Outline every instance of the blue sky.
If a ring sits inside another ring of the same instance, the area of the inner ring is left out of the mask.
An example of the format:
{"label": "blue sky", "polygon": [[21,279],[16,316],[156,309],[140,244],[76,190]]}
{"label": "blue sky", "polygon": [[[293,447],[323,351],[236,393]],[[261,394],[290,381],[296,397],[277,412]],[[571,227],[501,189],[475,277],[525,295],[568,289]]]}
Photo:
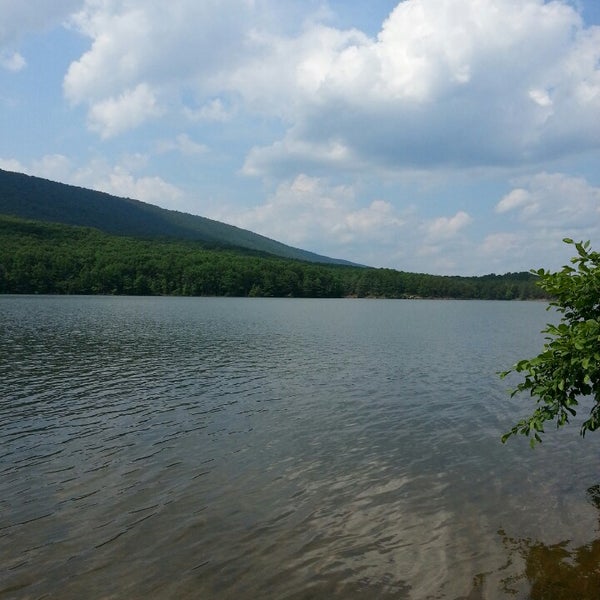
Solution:
{"label": "blue sky", "polygon": [[391,0],[309,0],[0,0],[0,167],[129,197],[234,224],[301,248],[370,265],[441,274],[480,274],[560,267],[572,253],[561,238],[589,239],[600,248],[600,3],[596,0]]}

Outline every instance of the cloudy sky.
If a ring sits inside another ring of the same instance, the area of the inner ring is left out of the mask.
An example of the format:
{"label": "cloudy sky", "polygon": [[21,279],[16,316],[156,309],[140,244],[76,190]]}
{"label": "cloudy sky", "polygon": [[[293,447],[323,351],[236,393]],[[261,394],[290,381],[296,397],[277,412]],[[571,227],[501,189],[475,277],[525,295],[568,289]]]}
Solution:
{"label": "cloudy sky", "polygon": [[41,176],[224,221],[315,252],[367,264],[421,272],[468,275],[558,267],[572,254],[561,238],[589,239],[600,248],[600,2],[593,0],[168,0],[0,0],[0,168]]}

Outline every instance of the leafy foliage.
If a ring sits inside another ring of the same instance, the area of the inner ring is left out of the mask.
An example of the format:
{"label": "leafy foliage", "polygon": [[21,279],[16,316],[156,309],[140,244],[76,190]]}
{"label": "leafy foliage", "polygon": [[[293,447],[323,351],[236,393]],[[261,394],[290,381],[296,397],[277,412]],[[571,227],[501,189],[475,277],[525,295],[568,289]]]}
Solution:
{"label": "leafy foliage", "polygon": [[525,299],[543,297],[543,292],[535,284],[536,276],[529,274],[488,275],[483,277],[445,277],[392,270],[317,263],[286,259],[250,250],[217,249],[192,241],[151,240],[109,235],[95,229],[24,220],[0,215],[0,293],[97,294],[219,296],[330,297],[433,298]]}
{"label": "leafy foliage", "polygon": [[590,250],[590,243],[575,242],[567,237],[564,242],[574,245],[578,255],[571,259],[571,264],[554,273],[541,269],[535,273],[539,276],[539,284],[553,299],[549,304],[562,314],[560,325],[549,324],[542,332],[548,334],[542,352],[534,358],[521,360],[511,369],[500,374],[503,378],[511,372],[523,374],[524,378],[511,393],[526,392],[536,399],[538,405],[531,415],[521,420],[501,438],[503,442],[512,435],[519,433],[530,437],[531,446],[540,441],[546,421],[556,421],[556,426],[561,427],[576,415],[576,409],[582,397],[593,396],[593,403],[588,418],[582,422],[580,432],[582,436],[588,431],[593,431],[600,427],[600,253]]}

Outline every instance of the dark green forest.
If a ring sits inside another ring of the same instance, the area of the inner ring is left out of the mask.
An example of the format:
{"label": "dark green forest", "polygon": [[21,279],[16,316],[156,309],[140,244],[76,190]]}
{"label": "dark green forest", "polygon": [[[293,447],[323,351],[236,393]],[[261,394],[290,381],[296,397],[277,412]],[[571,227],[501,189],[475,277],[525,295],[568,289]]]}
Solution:
{"label": "dark green forest", "polygon": [[102,294],[135,295],[236,296],[306,297],[332,298],[347,297],[493,299],[509,300],[545,298],[544,293],[536,284],[536,276],[529,273],[514,273],[476,277],[453,277],[403,272],[395,270],[306,262],[278,257],[254,251],[215,249],[196,241],[171,241],[110,235],[93,228],[41,222],[0,215],[0,293],[29,294]]}

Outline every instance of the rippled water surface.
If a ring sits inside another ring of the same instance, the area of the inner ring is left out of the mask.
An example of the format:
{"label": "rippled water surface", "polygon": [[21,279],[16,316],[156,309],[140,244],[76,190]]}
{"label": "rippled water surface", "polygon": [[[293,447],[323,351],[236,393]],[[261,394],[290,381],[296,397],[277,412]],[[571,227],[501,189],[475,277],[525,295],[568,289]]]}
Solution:
{"label": "rippled water surface", "polygon": [[0,598],[236,598],[374,598],[474,600],[513,598],[551,599],[597,598],[600,546],[592,486],[600,483],[598,438],[579,439],[576,428],[549,435],[543,445],[532,452],[523,439],[500,445],[499,437],[531,404],[508,396],[509,382],[499,380],[495,372],[539,351],[542,326],[552,317],[541,303],[422,301],[45,297],[0,297]]}

